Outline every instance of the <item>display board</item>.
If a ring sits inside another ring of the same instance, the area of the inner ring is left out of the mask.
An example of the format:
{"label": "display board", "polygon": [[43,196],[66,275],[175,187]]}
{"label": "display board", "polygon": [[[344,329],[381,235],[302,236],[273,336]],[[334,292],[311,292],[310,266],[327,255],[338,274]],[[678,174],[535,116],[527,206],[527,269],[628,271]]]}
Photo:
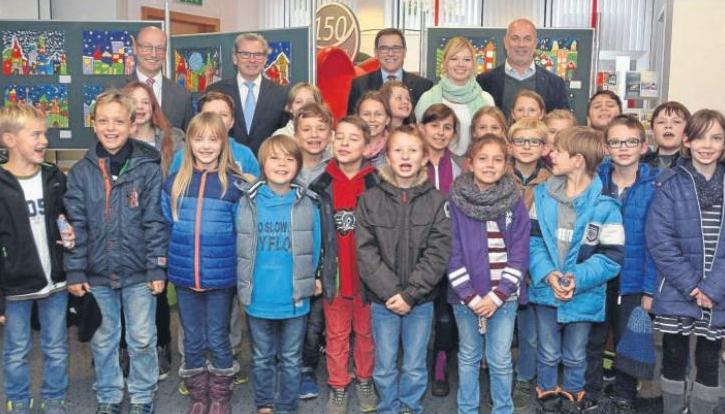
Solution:
{"label": "display board", "polygon": [[[195,110],[197,99],[211,83],[221,79],[236,76],[237,70],[233,60],[234,40],[241,32],[185,35],[172,36],[170,51],[172,59],[171,78],[191,92],[194,97]],[[307,82],[310,78],[310,48],[308,27],[255,31],[267,40],[270,50],[263,73],[268,79],[285,86],[300,82]]]}
{"label": "display board", "polygon": [[[594,33],[593,29],[579,29],[541,28],[537,30],[538,42],[535,54],[535,62],[562,77],[567,85],[570,106],[579,122],[584,124],[586,119],[586,111],[588,100],[591,94]],[[438,27],[427,29],[426,42],[425,75],[436,82],[439,78],[444,46],[447,40],[455,36],[464,36],[470,40],[477,52],[474,61],[477,74],[491,70],[505,62],[506,54],[503,40],[506,32],[506,28],[451,28]]]}
{"label": "display board", "polygon": [[90,112],[96,96],[119,77],[134,72],[135,63],[132,47],[132,39],[142,27],[152,25],[164,27],[161,21],[90,22],[1,20],[0,24],[2,39],[2,71],[0,75],[0,90],[3,105],[9,102],[29,102],[47,113],[49,149],[88,149],[95,140],[90,124]]}

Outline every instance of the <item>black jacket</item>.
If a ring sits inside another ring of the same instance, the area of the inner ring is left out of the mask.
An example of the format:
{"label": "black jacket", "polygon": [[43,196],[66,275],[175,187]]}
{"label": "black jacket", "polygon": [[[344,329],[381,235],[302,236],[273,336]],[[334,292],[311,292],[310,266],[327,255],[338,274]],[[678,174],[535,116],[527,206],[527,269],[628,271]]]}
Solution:
{"label": "black jacket", "polygon": [[[348,99],[348,114],[353,114],[358,100],[366,91],[373,90],[378,90],[383,86],[382,71],[378,70],[358,77],[352,80],[350,93]],[[403,82],[408,88],[410,92],[412,103],[414,109],[421,95],[433,86],[433,82],[410,72],[403,71]]]}
{"label": "black jacket", "polygon": [[[562,79],[553,73],[537,65],[535,74],[536,78],[536,91],[544,100],[547,112],[557,109],[569,109],[568,93],[566,85]],[[500,108],[508,118],[510,108],[503,108],[503,101],[505,78],[505,64],[499,66],[491,71],[479,75],[475,78],[483,90],[488,92],[493,96],[496,106]]]}
{"label": "black jacket", "polygon": [[[4,297],[8,296],[34,293],[44,288],[47,282],[37,250],[30,225],[24,192],[17,178],[4,169],[0,168],[0,314],[4,314]],[[66,177],[54,164],[42,164],[41,169],[48,245],[51,261],[51,278],[54,283],[64,282],[66,278],[63,268],[63,247],[55,242],[61,239],[56,220],[60,214],[64,212],[62,198],[66,188]]]}

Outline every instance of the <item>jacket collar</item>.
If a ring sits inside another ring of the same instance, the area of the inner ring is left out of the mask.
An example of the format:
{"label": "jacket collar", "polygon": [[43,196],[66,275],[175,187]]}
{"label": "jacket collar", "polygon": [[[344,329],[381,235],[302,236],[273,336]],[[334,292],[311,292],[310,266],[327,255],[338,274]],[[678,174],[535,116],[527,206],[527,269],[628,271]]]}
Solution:
{"label": "jacket collar", "polygon": [[[161,159],[160,154],[154,147],[135,139],[129,138],[132,147],[128,162],[128,169],[134,168],[139,165],[149,162],[153,162],[160,164]],[[84,158],[86,159],[94,165],[99,166],[99,158],[96,153],[95,145],[87,151]],[[101,145],[97,143],[96,145]]]}

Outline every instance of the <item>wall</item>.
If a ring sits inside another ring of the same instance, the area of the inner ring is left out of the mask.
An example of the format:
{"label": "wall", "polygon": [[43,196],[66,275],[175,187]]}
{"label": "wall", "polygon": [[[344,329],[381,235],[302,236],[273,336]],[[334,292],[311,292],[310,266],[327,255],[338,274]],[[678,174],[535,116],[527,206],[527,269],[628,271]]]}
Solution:
{"label": "wall", "polygon": [[[184,4],[169,0],[170,10],[186,13],[221,19],[221,32],[244,31],[258,29],[257,18],[258,2],[254,1],[224,0],[203,0],[203,5],[199,6]],[[128,19],[133,20],[140,19],[141,6],[153,7],[163,9],[165,4],[164,0],[125,0],[127,4],[126,10]]]}
{"label": "wall", "polygon": [[675,0],[673,4],[672,25],[669,55],[671,59],[664,64],[669,66],[669,79],[664,80],[668,83],[668,99],[680,101],[692,111],[704,108],[709,108],[725,111],[725,95],[723,87],[723,69],[725,65],[725,27],[722,20],[725,15],[725,3],[721,0]]}

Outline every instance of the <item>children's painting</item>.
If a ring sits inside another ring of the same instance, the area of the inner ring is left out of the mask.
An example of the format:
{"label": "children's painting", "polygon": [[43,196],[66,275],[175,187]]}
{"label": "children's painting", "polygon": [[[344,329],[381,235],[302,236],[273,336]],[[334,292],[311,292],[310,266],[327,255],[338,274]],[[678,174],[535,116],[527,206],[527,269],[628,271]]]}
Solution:
{"label": "children's painting", "polygon": [[68,75],[67,58],[65,48],[65,35],[63,31],[53,30],[43,31],[21,30],[2,30],[3,48],[3,74],[7,76],[14,75],[26,76],[39,75]]}
{"label": "children's painting", "polygon": [[174,50],[174,69],[176,82],[182,87],[191,92],[205,92],[207,86],[221,79],[221,46],[217,47],[193,48],[183,48]]}
{"label": "children's painting", "polygon": [[[478,37],[476,38],[467,38],[471,42],[476,52],[474,57],[475,73],[480,74],[492,70],[496,67],[496,52],[497,46],[495,37]],[[435,71],[436,77],[440,77],[445,45],[450,40],[446,37],[443,37],[438,48],[436,50],[436,64]]]}
{"label": "children's painting", "polygon": [[556,39],[546,37],[539,39],[535,53],[535,63],[545,68],[554,73],[566,81],[577,80],[578,61],[577,40],[570,38],[562,38]]}
{"label": "children's painting", "polygon": [[92,127],[92,113],[95,106],[97,96],[104,91],[103,85],[91,84],[83,84],[83,111],[84,127]]}
{"label": "children's painting", "polygon": [[10,84],[5,86],[3,94],[3,99],[4,105],[15,102],[32,105],[44,112],[47,116],[47,123],[49,128],[69,128],[69,122],[68,86],[60,84],[47,84],[25,85]]}
{"label": "children's painting", "polygon": [[132,38],[128,31],[114,31],[93,30],[89,31],[83,31],[82,35],[83,47],[82,66],[84,75],[124,75],[133,74],[135,63],[132,46]]}
{"label": "children's painting", "polygon": [[270,42],[269,44],[270,52],[267,58],[264,71],[266,77],[277,84],[285,86],[290,84],[290,71],[291,63],[290,59],[291,53],[291,42],[287,41],[283,41],[279,42]]}

